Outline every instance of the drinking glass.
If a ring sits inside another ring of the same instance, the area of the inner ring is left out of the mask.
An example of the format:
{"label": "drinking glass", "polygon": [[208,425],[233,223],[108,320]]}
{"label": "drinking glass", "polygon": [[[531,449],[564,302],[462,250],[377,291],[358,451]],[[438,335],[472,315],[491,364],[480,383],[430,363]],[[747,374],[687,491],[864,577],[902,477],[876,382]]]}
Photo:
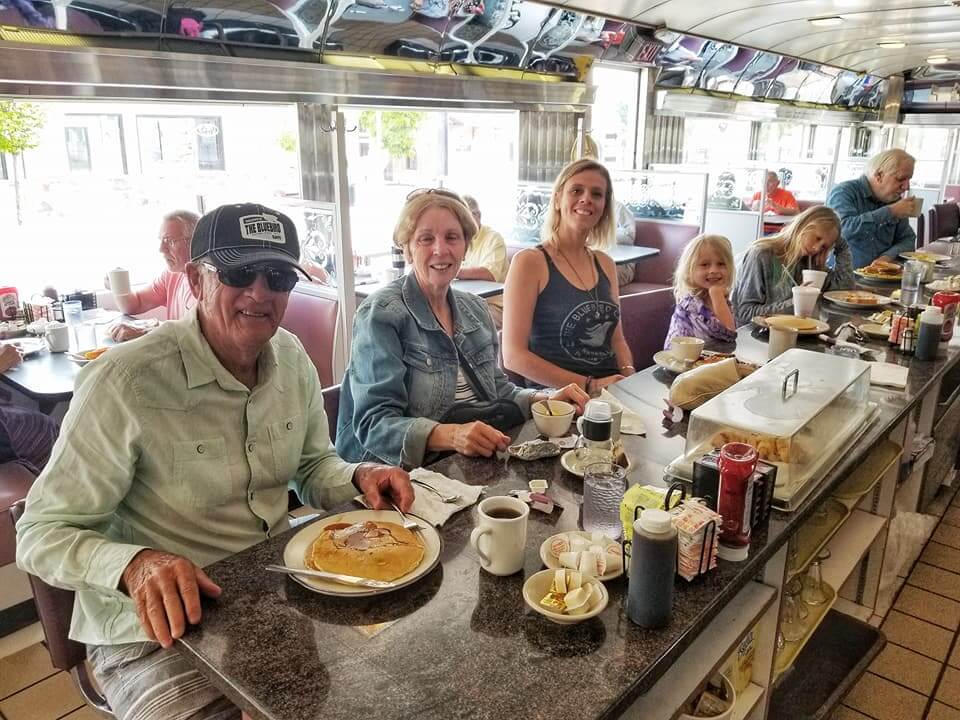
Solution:
{"label": "drinking glass", "polygon": [[64,321],[70,326],[76,325],[82,322],[82,303],[79,301],[67,301],[62,304],[64,315]]}
{"label": "drinking glass", "polygon": [[908,260],[904,265],[902,270],[901,289],[901,305],[905,307],[909,307],[917,303],[920,298],[920,284],[925,272],[925,267],[922,262],[915,260]]}
{"label": "drinking glass", "polygon": [[804,628],[799,618],[799,612],[798,608],[799,600],[797,596],[788,592],[785,596],[784,602],[783,615],[781,623],[781,632],[786,642],[795,642],[801,639],[804,634]]}
{"label": "drinking glass", "polygon": [[803,589],[801,595],[804,602],[809,605],[814,606],[822,605],[827,602],[828,597],[823,588],[821,563],[823,558],[819,557],[810,564],[806,577],[803,583]]}
{"label": "drinking glass", "polygon": [[626,470],[615,463],[603,462],[588,465],[585,470],[584,477],[583,506],[583,529],[588,532],[600,532],[614,540],[618,540],[622,534],[623,527],[620,517],[620,505],[626,490]]}

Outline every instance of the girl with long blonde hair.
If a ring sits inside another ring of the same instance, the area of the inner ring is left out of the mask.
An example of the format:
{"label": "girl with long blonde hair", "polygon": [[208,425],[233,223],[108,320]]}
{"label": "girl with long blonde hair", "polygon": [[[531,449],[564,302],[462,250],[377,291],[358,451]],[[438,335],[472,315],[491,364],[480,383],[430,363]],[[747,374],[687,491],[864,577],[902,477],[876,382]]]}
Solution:
{"label": "girl with long blonde hair", "polygon": [[736,325],[728,296],[734,281],[734,261],[731,244],[727,238],[719,235],[701,234],[690,241],[683,250],[674,275],[674,292],[676,303],[664,347],[669,348],[671,339],[676,336],[696,337],[709,342],[729,343],[736,340]]}
{"label": "girl with long blonde hair", "polygon": [[744,257],[739,270],[732,297],[737,324],[748,324],[754,317],[793,312],[792,287],[802,284],[802,269],[815,269],[829,272],[822,291],[840,289],[836,275],[827,265],[827,261],[840,236],[840,219],[833,210],[825,206],[815,206],[804,211],[779,233],[755,241]]}
{"label": "girl with long blonde hair", "polygon": [[610,175],[603,165],[589,158],[569,163],[556,179],[541,233],[541,245],[519,252],[513,259],[506,280],[504,296],[503,360],[505,367],[537,385],[559,387],[575,382],[590,393],[599,392],[602,388],[634,372],[632,358],[621,328],[617,277],[614,263],[602,250],[612,245],[615,230],[613,190]]}

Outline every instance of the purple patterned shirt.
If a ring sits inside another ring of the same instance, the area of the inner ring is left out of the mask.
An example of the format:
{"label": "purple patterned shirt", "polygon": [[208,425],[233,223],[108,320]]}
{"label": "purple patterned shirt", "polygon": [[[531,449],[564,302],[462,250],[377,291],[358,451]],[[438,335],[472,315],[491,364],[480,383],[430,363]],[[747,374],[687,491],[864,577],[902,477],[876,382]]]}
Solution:
{"label": "purple patterned shirt", "polygon": [[736,332],[725,327],[700,297],[694,294],[689,294],[677,302],[671,320],[668,332],[665,340],[664,349],[669,349],[671,339],[676,336],[687,336],[700,338],[707,342],[711,341],[725,343],[735,342]]}

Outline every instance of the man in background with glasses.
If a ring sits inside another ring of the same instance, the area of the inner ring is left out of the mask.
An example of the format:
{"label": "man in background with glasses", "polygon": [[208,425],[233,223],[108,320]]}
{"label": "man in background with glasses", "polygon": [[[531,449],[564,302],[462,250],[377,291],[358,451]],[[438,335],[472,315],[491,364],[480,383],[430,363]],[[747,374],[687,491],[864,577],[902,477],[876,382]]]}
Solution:
{"label": "man in background with glasses", "polygon": [[[162,306],[166,308],[166,320],[181,319],[195,303],[184,272],[186,264],[190,259],[191,239],[200,216],[188,210],[177,210],[164,216],[159,233],[159,250],[168,268],[149,285],[134,292],[114,295],[118,308],[129,316],[144,313]],[[111,336],[115,342],[124,342],[144,335],[147,330],[122,320],[111,328]],[[105,283],[110,287],[109,280]]]}
{"label": "man in background with glasses", "polygon": [[387,508],[390,499],[407,511],[414,500],[408,475],[397,467],[342,462],[331,444],[317,372],[296,337],[278,327],[298,276],[299,243],[291,219],[258,204],[221,206],[199,220],[185,271],[196,306],[183,319],[166,323],[136,343],[118,346],[81,370],[61,435],[50,461],[28,495],[25,514],[18,525],[18,565],[52,584],[77,590],[70,637],[86,644],[95,675],[117,717],[240,718],[240,712],[170,647],[187,626],[201,621],[201,595],[217,597],[221,590],[200,568],[287,529],[287,484],[307,505],[329,508],[362,492],[373,509]]}

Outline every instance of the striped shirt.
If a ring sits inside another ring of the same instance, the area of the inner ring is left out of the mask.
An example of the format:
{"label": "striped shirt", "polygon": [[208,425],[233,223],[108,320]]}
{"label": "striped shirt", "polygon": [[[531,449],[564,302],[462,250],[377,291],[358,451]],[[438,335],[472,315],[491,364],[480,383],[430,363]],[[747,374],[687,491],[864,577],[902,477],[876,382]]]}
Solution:
{"label": "striped shirt", "polygon": [[454,403],[467,402],[476,402],[478,398],[475,391],[463,372],[462,365],[458,365],[457,382],[454,399]]}

